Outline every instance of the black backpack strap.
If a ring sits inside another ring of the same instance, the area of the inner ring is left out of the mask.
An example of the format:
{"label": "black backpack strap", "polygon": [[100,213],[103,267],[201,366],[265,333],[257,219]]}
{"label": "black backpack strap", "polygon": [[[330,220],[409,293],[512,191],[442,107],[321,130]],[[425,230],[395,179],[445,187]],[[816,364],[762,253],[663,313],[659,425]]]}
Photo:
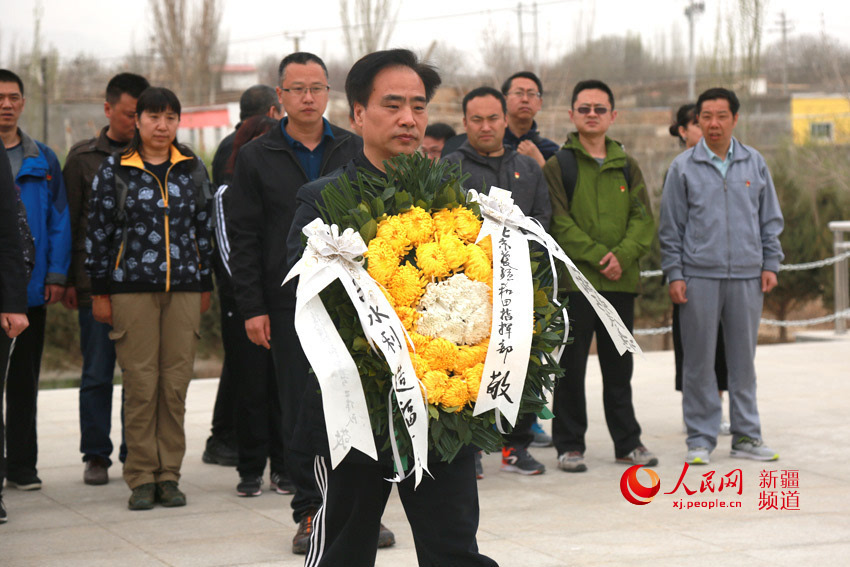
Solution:
{"label": "black backpack strap", "polygon": [[196,206],[203,210],[206,206],[207,202],[213,198],[210,181],[206,171],[206,167],[201,159],[196,157],[195,160],[195,166],[191,175],[196,189],[197,197]]}
{"label": "black backpack strap", "polygon": [[[622,170],[624,177],[626,181],[626,189],[629,190],[631,183],[630,173],[631,175],[630,168],[630,160],[627,154],[625,164]],[[623,150],[625,153],[625,147],[621,144]]]}
{"label": "black backpack strap", "polygon": [[554,153],[560,167],[563,185],[566,193],[568,206],[570,204],[573,197],[577,182],[578,171],[576,158],[573,149],[563,148]]}

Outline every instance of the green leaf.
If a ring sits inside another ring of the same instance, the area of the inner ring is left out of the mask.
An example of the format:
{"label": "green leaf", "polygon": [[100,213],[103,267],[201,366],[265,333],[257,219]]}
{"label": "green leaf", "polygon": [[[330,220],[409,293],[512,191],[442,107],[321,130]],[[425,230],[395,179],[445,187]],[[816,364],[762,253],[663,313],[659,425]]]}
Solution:
{"label": "green leaf", "polygon": [[377,222],[373,219],[371,219],[360,228],[360,234],[366,244],[375,237],[377,233]]}

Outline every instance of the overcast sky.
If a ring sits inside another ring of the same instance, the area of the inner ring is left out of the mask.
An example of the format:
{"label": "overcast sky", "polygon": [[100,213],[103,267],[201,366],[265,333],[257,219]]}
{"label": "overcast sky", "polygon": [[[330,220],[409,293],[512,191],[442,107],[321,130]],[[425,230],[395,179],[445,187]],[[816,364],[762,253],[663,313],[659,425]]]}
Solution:
{"label": "overcast sky", "polygon": [[[223,28],[229,40],[229,61],[233,63],[256,63],[265,55],[281,56],[292,50],[294,43],[286,34],[302,35],[300,49],[314,52],[330,60],[344,55],[338,0],[311,0],[307,2],[272,0],[224,0]],[[687,21],[683,13],[688,0],[539,0],[538,5],[538,38],[541,58],[552,59],[569,51],[580,36],[598,37],[611,34],[639,33],[650,47],[670,43],[671,33],[681,34],[681,46],[687,46]],[[408,47],[425,51],[433,41],[458,48],[468,55],[470,69],[478,66],[484,41],[508,42],[518,46],[517,0],[430,0],[398,1],[398,22],[389,45]],[[56,47],[64,59],[82,52],[110,62],[132,50],[147,51],[151,25],[145,0],[118,3],[104,0],[43,0],[42,34],[46,42]],[[783,9],[793,26],[793,35],[827,33],[843,41],[850,37],[850,3],[837,0],[813,0],[806,2],[787,0],[768,0],[764,45],[768,45],[780,37],[777,22]],[[28,50],[32,43],[35,0],[4,0],[3,16],[0,20],[0,61],[7,63],[13,42],[21,50]],[[737,4],[737,0],[705,0],[705,12],[697,21],[697,49],[710,50],[719,13],[724,13]],[[521,0],[528,12],[523,21],[525,48],[530,56],[534,23],[530,13],[532,1]]]}

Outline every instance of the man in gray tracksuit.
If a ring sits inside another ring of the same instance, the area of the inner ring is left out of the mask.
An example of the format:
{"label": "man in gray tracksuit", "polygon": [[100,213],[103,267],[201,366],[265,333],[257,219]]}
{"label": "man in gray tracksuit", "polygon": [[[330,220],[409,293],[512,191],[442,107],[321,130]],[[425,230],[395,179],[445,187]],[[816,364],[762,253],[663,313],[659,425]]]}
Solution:
{"label": "man in gray tracksuit", "polygon": [[733,91],[714,87],[699,95],[696,110],[703,138],[697,145],[681,154],[672,163],[664,185],[659,233],[662,255],[662,268],[670,283],[669,292],[673,302],[680,305],[681,331],[685,355],[683,367],[683,412],[688,433],[686,461],[691,464],[707,464],[714,448],[722,414],[714,373],[714,357],[719,321],[723,326],[728,371],[732,444],[731,456],[767,461],[778,460],[778,453],[763,445],[757,404],[754,359],[764,294],[777,286],[777,275],[783,255],[779,239],[784,223],[775,189],[764,159],[758,151],[731,137],[738,118],[739,102]]}

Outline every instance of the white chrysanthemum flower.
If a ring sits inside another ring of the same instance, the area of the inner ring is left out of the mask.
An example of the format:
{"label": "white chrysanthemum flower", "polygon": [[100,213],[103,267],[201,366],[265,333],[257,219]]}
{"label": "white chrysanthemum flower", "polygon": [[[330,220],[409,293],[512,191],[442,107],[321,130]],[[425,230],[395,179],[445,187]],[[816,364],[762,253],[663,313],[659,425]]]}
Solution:
{"label": "white chrysanthemum flower", "polygon": [[417,308],[421,315],[416,324],[416,331],[424,336],[444,338],[458,345],[476,345],[490,335],[492,308],[489,296],[489,287],[484,283],[471,280],[463,273],[452,276],[444,281],[427,284],[425,293]]}

